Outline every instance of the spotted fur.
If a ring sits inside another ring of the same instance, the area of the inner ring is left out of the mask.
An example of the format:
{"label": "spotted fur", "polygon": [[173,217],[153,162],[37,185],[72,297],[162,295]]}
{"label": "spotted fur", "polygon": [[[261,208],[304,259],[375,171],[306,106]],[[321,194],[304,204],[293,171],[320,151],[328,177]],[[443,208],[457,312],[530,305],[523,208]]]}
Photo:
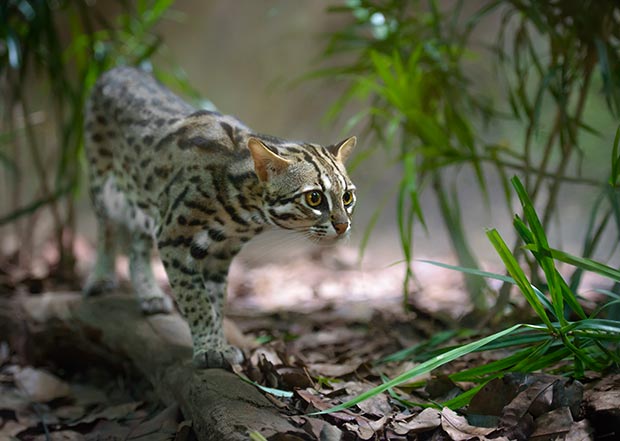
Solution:
{"label": "spotted fur", "polygon": [[222,311],[230,262],[245,243],[266,228],[275,227],[301,232],[318,241],[335,241],[349,235],[355,199],[355,188],[344,169],[344,162],[355,144],[355,137],[328,147],[307,143],[292,142],[254,133],[236,118],[205,110],[197,110],[166,89],[144,72],[131,68],[117,68],[103,75],[96,84],[87,105],[85,136],[91,197],[99,224],[97,261],[84,289],[85,295],[94,295],[115,286],[114,268],[118,227],[128,230],[131,238],[129,249],[131,281],[142,310],[148,314],[171,311],[173,305],[155,281],[151,267],[151,249],[156,244],[179,308],[189,323],[192,335],[195,361],[200,367],[219,367],[242,361],[241,351],[227,344],[222,333]]}

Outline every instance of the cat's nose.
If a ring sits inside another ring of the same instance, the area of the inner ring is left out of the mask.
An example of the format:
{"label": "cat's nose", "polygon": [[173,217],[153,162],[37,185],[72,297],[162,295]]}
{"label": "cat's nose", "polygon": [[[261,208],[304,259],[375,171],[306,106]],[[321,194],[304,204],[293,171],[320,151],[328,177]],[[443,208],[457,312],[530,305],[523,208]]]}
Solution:
{"label": "cat's nose", "polygon": [[347,230],[349,226],[348,222],[342,223],[338,223],[332,222],[332,224],[334,228],[338,235],[340,235],[344,234]]}

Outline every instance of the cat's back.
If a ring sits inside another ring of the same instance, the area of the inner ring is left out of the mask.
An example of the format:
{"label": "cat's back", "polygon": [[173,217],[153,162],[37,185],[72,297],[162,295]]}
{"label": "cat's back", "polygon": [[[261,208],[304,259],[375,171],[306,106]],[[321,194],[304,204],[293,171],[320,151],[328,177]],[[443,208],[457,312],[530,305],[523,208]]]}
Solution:
{"label": "cat's back", "polygon": [[124,141],[130,140],[128,144],[143,143],[146,150],[153,149],[158,150],[169,147],[170,142],[183,150],[195,146],[204,147],[216,143],[227,146],[231,150],[236,150],[236,143],[250,130],[235,117],[213,111],[197,109],[162,85],[148,73],[136,68],[128,67],[118,67],[104,73],[95,84],[87,106],[88,114],[87,132],[91,132],[98,127],[105,130],[105,125],[111,126]]}
{"label": "cat's back", "polygon": [[128,67],[118,67],[104,73],[97,81],[91,94],[87,108],[92,113],[114,121],[121,130],[130,129],[137,131],[163,129],[195,111],[195,108],[159,83],[148,73],[136,68]]}

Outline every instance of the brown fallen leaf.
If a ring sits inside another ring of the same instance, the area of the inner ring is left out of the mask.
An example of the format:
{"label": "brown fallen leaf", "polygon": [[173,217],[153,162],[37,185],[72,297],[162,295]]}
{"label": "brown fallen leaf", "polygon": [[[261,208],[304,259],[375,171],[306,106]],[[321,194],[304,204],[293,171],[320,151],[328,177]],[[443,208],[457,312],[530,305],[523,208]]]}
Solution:
{"label": "brown fallen leaf", "polygon": [[83,441],[86,439],[84,435],[78,432],[73,431],[69,430],[58,431],[50,432],[49,436],[42,434],[30,439],[33,441]]}
{"label": "brown fallen leaf", "polygon": [[296,367],[279,367],[277,369],[282,385],[287,386],[290,388],[306,388],[312,386],[312,382],[309,376],[302,368]]}
{"label": "brown fallen leaf", "polygon": [[559,439],[563,435],[569,432],[573,424],[573,421],[569,407],[563,407],[561,408],[552,410],[542,415],[538,418],[535,421],[536,428],[529,438],[530,440],[539,441],[550,439]]}
{"label": "brown fallen leaf", "polygon": [[[295,391],[296,394],[312,407],[306,410],[309,412],[316,410],[320,411],[329,409],[334,406],[334,404],[324,400],[325,399],[318,395],[310,388],[304,389],[300,389]],[[355,420],[355,416],[350,411],[346,410],[341,412],[334,412],[329,415],[340,420],[347,421]]]}
{"label": "brown fallen leaf", "polygon": [[340,343],[347,342],[364,337],[364,335],[361,331],[353,330],[343,327],[339,327],[334,329],[316,332],[303,335],[295,341],[294,345],[297,351],[303,352],[309,349],[315,349],[322,346],[335,345]]}
{"label": "brown fallen leaf", "polygon": [[59,419],[52,413],[50,408],[47,405],[34,403],[30,408],[19,410],[15,415],[18,422],[25,425],[32,427],[36,426],[40,423],[48,425],[51,425],[59,423]]}
{"label": "brown fallen leaf", "polygon": [[380,433],[382,433],[386,422],[389,417],[385,416],[380,419],[376,421],[364,420],[356,420],[355,423],[351,422],[345,423],[345,427],[350,431],[356,434],[360,439],[365,440],[375,439],[380,438]]}
{"label": "brown fallen leaf", "polygon": [[360,360],[349,360],[348,362],[336,364],[330,363],[310,363],[306,365],[312,375],[333,378],[341,377],[355,372],[362,363]]}
{"label": "brown fallen leaf", "polygon": [[513,377],[506,375],[502,377],[494,379],[485,385],[472,399],[468,407],[468,414],[472,414],[500,416],[505,406],[517,395],[519,388],[519,384],[513,380]]}
{"label": "brown fallen leaf", "polygon": [[69,396],[71,390],[68,384],[49,372],[39,369],[27,367],[17,371],[14,375],[14,380],[17,387],[31,400],[35,402],[42,403],[48,402],[58,398]]}
{"label": "brown fallen leaf", "polygon": [[418,414],[401,420],[396,420],[391,423],[391,427],[394,432],[400,435],[420,433],[435,429],[441,425],[441,413],[439,410],[432,408],[427,408]]}
{"label": "brown fallen leaf", "polygon": [[[446,407],[441,410],[441,425],[443,430],[450,436],[453,441],[467,441],[473,438],[477,438],[480,441],[490,441],[490,439],[485,436],[496,430],[493,428],[477,427],[469,425],[466,419],[450,409]],[[493,438],[494,441],[508,441],[508,437],[501,437]]]}
{"label": "brown fallen leaf", "polygon": [[620,409],[620,374],[613,375],[610,375],[595,384],[591,385],[585,393],[585,400],[588,406],[592,411],[597,412],[611,411]]}
{"label": "brown fallen leaf", "polygon": [[100,419],[112,421],[130,416],[139,407],[144,403],[140,402],[130,402],[108,407],[107,407],[97,412],[87,415],[83,418],[75,421],[70,424],[70,426],[95,422]]}
{"label": "brown fallen leaf", "polygon": [[[555,378],[542,378],[534,379],[532,383],[524,390],[519,393],[509,404],[505,406],[500,419],[500,426],[508,432],[516,428],[526,436],[529,436],[529,432],[533,429],[533,425],[530,430],[529,423],[533,414],[529,413],[531,407],[536,403],[537,414],[541,414],[541,409],[549,410],[552,402],[552,397],[553,385],[559,379]],[[525,426],[529,427],[524,431]]]}
{"label": "brown fallen leaf", "polygon": [[85,441],[127,441],[131,428],[122,425],[115,421],[101,420],[95,426],[91,432],[85,435]]}
{"label": "brown fallen leaf", "polygon": [[573,424],[570,431],[565,435],[564,441],[589,441],[594,440],[594,431],[587,420],[583,420]]}
{"label": "brown fallen leaf", "polygon": [[62,406],[57,408],[52,412],[60,419],[65,420],[75,420],[81,418],[87,412],[83,406],[71,405],[66,406]]}
{"label": "brown fallen leaf", "polygon": [[335,426],[331,425],[327,421],[317,418],[311,418],[303,416],[292,416],[290,419],[297,425],[302,427],[306,433],[308,433],[314,439],[325,441],[339,441],[342,437],[342,431]]}
{"label": "brown fallen leaf", "polygon": [[459,395],[463,390],[459,387],[446,375],[439,375],[431,378],[427,383],[424,389],[430,399],[436,402],[440,402],[447,401]]}
{"label": "brown fallen leaf", "polygon": [[21,432],[29,428],[29,426],[20,423],[12,420],[7,420],[4,424],[0,429],[0,440],[5,440],[11,439],[16,436]]}
{"label": "brown fallen leaf", "polygon": [[[365,414],[369,414],[377,417],[381,417],[392,413],[392,408],[385,393],[380,393],[357,404],[357,407]],[[353,381],[352,381],[344,383],[343,388],[347,391],[347,396],[342,399],[347,400],[359,395],[367,391],[374,386]]]}
{"label": "brown fallen leaf", "polygon": [[129,436],[131,440],[160,441],[172,439],[176,436],[179,421],[180,412],[178,404],[173,404],[162,411],[150,419],[144,421],[132,429]]}

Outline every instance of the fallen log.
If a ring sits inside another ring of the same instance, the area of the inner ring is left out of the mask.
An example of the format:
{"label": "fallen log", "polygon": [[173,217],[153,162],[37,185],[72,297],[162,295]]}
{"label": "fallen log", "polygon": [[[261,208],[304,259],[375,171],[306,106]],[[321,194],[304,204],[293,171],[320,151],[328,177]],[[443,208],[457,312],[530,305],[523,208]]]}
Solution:
{"label": "fallen log", "polygon": [[[121,368],[127,361],[149,380],[158,396],[164,404],[178,403],[185,417],[191,421],[198,440],[248,440],[250,432],[257,431],[267,438],[279,434],[286,434],[284,439],[313,439],[307,432],[280,413],[272,403],[255,387],[246,383],[234,374],[220,369],[195,369],[191,362],[191,340],[188,327],[179,314],[143,316],[130,295],[114,294],[84,300],[79,293],[49,293],[36,296],[0,297],[0,339],[8,339],[12,347],[36,360],[64,357],[66,362],[87,360]],[[321,439],[340,440],[340,430],[320,420],[311,421],[307,424],[322,427]]]}

